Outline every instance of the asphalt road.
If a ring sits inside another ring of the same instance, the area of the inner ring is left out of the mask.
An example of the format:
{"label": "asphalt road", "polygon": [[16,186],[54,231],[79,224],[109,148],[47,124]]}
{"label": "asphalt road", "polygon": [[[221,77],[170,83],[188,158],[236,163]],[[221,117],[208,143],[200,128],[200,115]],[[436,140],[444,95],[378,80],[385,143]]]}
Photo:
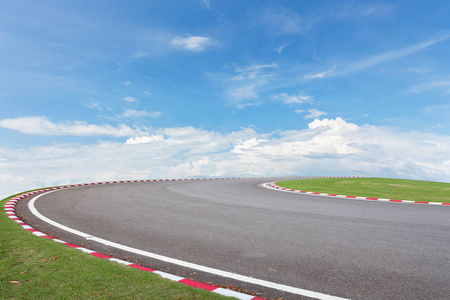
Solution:
{"label": "asphalt road", "polygon": [[[38,199],[35,204],[38,211],[54,221],[98,237],[139,249],[214,268],[329,295],[353,299],[450,299],[450,207],[391,203],[322,197],[280,192],[262,188],[261,183],[269,181],[262,179],[216,180],[134,183],[89,186],[53,192]],[[239,286],[268,298],[305,299],[300,296],[233,280],[120,251],[75,236],[41,222],[28,211],[26,200],[17,206],[19,214],[38,229],[51,233],[72,243],[82,243],[87,247],[103,253],[138,261],[145,265],[197,280]]]}

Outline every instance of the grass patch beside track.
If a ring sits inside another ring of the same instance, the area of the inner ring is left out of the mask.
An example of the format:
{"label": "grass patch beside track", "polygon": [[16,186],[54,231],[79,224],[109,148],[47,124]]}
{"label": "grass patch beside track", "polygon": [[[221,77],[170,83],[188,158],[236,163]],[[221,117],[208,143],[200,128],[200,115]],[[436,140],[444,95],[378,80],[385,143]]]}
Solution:
{"label": "grass patch beside track", "polygon": [[141,299],[234,299],[203,290],[194,288],[162,278],[158,275],[118,264],[114,262],[98,258],[47,239],[35,236],[24,230],[6,215],[3,206],[12,196],[0,201],[0,299],[120,299],[124,298]]}
{"label": "grass patch beside track", "polygon": [[315,192],[331,194],[392,199],[420,201],[450,203],[450,183],[398,179],[378,178],[321,178],[317,179],[294,180],[277,182],[277,185],[291,189]]}

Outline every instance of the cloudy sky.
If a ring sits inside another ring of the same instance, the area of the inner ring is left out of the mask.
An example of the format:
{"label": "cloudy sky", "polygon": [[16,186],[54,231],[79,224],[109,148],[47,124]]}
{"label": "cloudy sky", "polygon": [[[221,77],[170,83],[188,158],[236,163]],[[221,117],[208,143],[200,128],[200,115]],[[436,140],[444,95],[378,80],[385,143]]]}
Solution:
{"label": "cloudy sky", "polygon": [[372,176],[450,181],[450,3],[443,1],[236,1],[197,0],[168,1],[0,1],[0,197],[40,186],[110,180],[208,177],[340,175]]}

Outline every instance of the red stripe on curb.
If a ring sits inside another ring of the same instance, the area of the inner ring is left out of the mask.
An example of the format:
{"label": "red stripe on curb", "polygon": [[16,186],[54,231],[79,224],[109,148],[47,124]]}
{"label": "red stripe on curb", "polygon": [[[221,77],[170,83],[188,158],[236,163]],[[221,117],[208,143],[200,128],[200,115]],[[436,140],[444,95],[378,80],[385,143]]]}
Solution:
{"label": "red stripe on curb", "polygon": [[130,264],[132,265],[128,265],[131,267],[142,270],[142,271],[153,272],[156,270],[142,266],[134,264]]}
{"label": "red stripe on curb", "polygon": [[185,279],[178,281],[179,282],[193,287],[202,289],[210,291],[212,291],[218,288],[218,287],[207,284],[206,284],[189,279]]}
{"label": "red stripe on curb", "polygon": [[96,252],[91,252],[93,253],[89,253],[92,255],[99,258],[104,258],[109,259],[112,257]]}
{"label": "red stripe on curb", "polygon": [[364,199],[371,200],[378,200],[378,198],[372,198],[368,197]]}

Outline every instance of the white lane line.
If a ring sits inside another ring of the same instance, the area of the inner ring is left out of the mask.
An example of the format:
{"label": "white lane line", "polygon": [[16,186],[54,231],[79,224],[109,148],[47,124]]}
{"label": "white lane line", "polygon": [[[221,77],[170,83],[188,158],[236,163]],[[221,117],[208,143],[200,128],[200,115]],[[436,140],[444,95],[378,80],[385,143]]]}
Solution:
{"label": "white lane line", "polygon": [[39,195],[34,198],[29,202],[28,207],[33,214],[40,219],[56,227],[85,238],[91,240],[122,250],[159,260],[189,268],[241,281],[262,286],[279,290],[312,298],[324,300],[349,300],[347,299],[298,288],[272,282],[234,273],[208,267],[172,258],[157,254],[134,248],[96,237],[91,235],[66,226],[56,222],[44,216],[36,209],[35,204],[36,200],[45,195],[51,193],[56,192],[61,190],[52,190]]}

